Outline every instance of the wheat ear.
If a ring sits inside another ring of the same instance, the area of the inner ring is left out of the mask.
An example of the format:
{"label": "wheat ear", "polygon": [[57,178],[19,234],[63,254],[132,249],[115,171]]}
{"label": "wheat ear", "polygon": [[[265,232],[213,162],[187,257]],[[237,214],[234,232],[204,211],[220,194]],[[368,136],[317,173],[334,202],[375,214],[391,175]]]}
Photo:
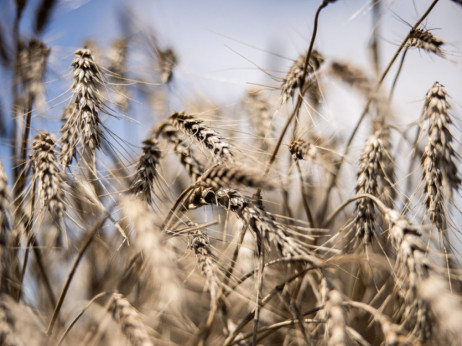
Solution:
{"label": "wheat ear", "polygon": [[139,158],[135,175],[131,188],[132,193],[150,203],[152,202],[152,195],[154,191],[154,183],[158,176],[158,169],[161,153],[157,139],[151,138],[143,141],[142,153]]}
{"label": "wheat ear", "polygon": [[184,113],[175,113],[170,116],[168,121],[169,123],[189,136],[209,150],[220,160],[232,160],[233,156],[228,143],[215,131],[204,125],[202,120],[200,120],[191,115],[188,115]]}
{"label": "wheat ear", "polygon": [[152,342],[147,329],[140,317],[140,313],[119,293],[114,293],[112,296],[113,302],[110,308],[114,319],[119,323],[123,333],[128,339],[133,346],[147,346],[154,345]]}
{"label": "wheat ear", "polygon": [[90,156],[92,165],[94,166],[96,150],[100,146],[103,135],[101,128],[101,124],[98,113],[102,106],[103,102],[99,90],[103,83],[102,74],[89,49],[80,49],[75,52],[75,57],[72,63],[74,69],[73,74],[74,81],[72,87],[73,92],[75,96],[74,102],[76,106],[63,125],[60,131],[62,135],[60,139],[61,146],[59,155],[60,161],[64,167],[67,167],[76,156],[78,146],[80,145],[83,152],[87,152]]}

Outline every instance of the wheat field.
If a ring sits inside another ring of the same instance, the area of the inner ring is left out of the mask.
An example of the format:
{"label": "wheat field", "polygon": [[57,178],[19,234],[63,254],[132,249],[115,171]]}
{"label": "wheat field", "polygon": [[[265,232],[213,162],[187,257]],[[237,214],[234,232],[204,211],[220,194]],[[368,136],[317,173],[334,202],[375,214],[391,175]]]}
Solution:
{"label": "wheat field", "polygon": [[[342,24],[328,17],[351,0],[316,0],[310,13],[303,13],[310,29],[301,28],[304,45],[296,55],[250,47],[284,63],[264,67],[233,51],[266,80],[263,84],[252,80],[242,87],[238,99],[217,100],[206,96],[197,84],[188,83],[187,54],[175,52],[175,46],[127,6],[119,12],[120,37],[103,44],[89,38],[68,51],[43,38],[63,3],[51,0],[8,0],[3,3],[0,28],[1,87],[0,102],[0,345],[462,345],[461,173],[460,150],[462,101],[460,97],[462,41],[450,41],[431,26],[451,25],[437,16],[443,5],[462,18],[461,0],[408,1],[415,16],[399,17],[394,1],[369,0],[355,6],[359,14],[349,18],[349,24],[367,17],[367,64],[353,57],[323,53],[328,38],[326,26],[342,35]],[[411,72],[445,77],[423,86]],[[391,19],[405,26],[404,35],[393,33]],[[407,87],[414,84],[419,96]],[[356,118],[346,116],[353,108]],[[346,43],[355,37],[341,37]]]}

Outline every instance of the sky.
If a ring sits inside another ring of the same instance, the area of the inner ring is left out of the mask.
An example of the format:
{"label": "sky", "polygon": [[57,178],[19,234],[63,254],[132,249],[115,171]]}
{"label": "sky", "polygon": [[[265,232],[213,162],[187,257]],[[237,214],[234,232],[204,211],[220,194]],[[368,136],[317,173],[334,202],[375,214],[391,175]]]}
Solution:
{"label": "sky", "polygon": [[[179,62],[170,91],[179,99],[175,106],[180,107],[182,101],[200,95],[214,103],[228,105],[236,104],[249,88],[260,87],[277,95],[282,79],[295,59],[307,49],[312,29],[314,14],[319,1],[309,0],[237,0],[231,1],[201,0],[61,0],[57,6],[42,38],[52,49],[47,77],[49,88],[48,99],[53,100],[69,82],[70,63],[75,50],[90,38],[103,50],[109,47],[112,41],[123,33],[119,24],[120,14],[133,13],[136,30],[153,32],[162,48],[173,47]],[[424,24],[432,33],[446,42],[447,60],[416,50],[410,51],[397,87],[393,104],[397,122],[406,125],[418,119],[426,92],[436,80],[445,85],[450,95],[462,95],[462,19],[462,8],[449,0],[440,0]],[[329,59],[340,59],[353,62],[372,74],[372,69],[367,48],[373,26],[370,0],[339,0],[322,11],[315,47]],[[385,15],[379,22],[383,69],[412,25],[432,2],[427,0],[382,0]],[[326,119],[333,118],[346,128],[359,116],[361,104],[352,102],[345,104],[340,94],[339,102],[332,102],[326,110]],[[39,0],[29,0],[20,31],[26,36],[31,34],[32,19]],[[0,19],[11,19],[14,0],[2,0]],[[130,68],[138,75],[151,74],[151,65],[134,63]],[[453,106],[455,113],[461,114],[462,106],[455,96]],[[391,77],[385,80],[385,85],[390,85]],[[2,90],[6,89],[7,83],[2,82]],[[394,75],[397,63],[389,75]]]}

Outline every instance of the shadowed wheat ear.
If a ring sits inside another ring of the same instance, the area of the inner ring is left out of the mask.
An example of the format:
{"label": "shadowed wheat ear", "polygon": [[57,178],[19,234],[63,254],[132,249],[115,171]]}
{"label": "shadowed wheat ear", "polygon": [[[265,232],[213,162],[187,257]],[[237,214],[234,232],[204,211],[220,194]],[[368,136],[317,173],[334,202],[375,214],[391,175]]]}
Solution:
{"label": "shadowed wheat ear", "polygon": [[19,74],[21,81],[24,86],[27,96],[31,103],[37,103],[38,108],[43,108],[45,104],[45,88],[43,83],[43,79],[45,74],[48,56],[49,56],[50,50],[44,43],[36,39],[31,39],[26,46],[23,42],[20,49],[18,58]]}
{"label": "shadowed wheat ear", "polygon": [[12,264],[17,264],[17,258],[16,254],[19,243],[17,231],[15,229],[11,229],[10,225],[11,217],[10,211],[11,195],[8,186],[7,176],[6,175],[2,164],[0,161],[0,262],[1,260],[0,269],[0,293],[10,293],[12,283],[14,283],[14,270],[15,266]]}
{"label": "shadowed wheat ear", "polygon": [[75,52],[75,57],[72,63],[74,70],[73,75],[74,81],[72,87],[73,92],[75,96],[75,108],[71,107],[72,113],[67,116],[67,120],[63,125],[60,131],[62,135],[60,139],[61,147],[59,156],[61,164],[66,167],[70,164],[72,160],[76,155],[77,148],[80,144],[82,152],[87,152],[90,156],[92,166],[94,166],[96,150],[100,146],[103,135],[100,125],[100,120],[98,114],[99,109],[101,109],[103,103],[99,90],[103,82],[100,70],[93,58],[91,51],[88,49],[80,49]]}
{"label": "shadowed wheat ear", "polygon": [[435,280],[444,284],[444,280],[436,269],[436,265],[432,263],[426,255],[426,246],[418,229],[411,224],[405,217],[400,215],[397,211],[386,208],[383,204],[380,208],[385,215],[385,220],[390,224],[389,234],[391,241],[397,252],[394,268],[396,285],[396,289],[404,301],[404,304],[398,309],[397,313],[410,328],[409,329],[419,337],[426,338],[431,334],[432,327],[428,312],[428,306],[423,299],[425,296],[419,288],[432,272]]}
{"label": "shadowed wheat ear", "polygon": [[154,216],[146,202],[131,195],[126,195],[121,198],[119,203],[127,223],[133,227],[134,233],[132,242],[141,253],[146,264],[145,269],[148,279],[152,280],[151,285],[156,288],[158,296],[156,301],[160,310],[168,308],[169,311],[178,311],[184,299],[182,289],[183,287],[177,276],[177,270],[175,256],[169,244],[164,242],[163,234],[161,233]]}
{"label": "shadowed wheat ear", "polygon": [[225,139],[220,136],[217,132],[204,125],[202,120],[196,119],[194,116],[176,112],[169,117],[168,123],[185,133],[187,135],[191,137],[213,153],[218,160],[232,160],[233,156],[229,145]]}
{"label": "shadowed wheat ear", "polygon": [[34,319],[24,305],[20,305],[10,297],[4,294],[0,294],[0,344],[10,346],[22,345],[37,346],[46,345],[48,341],[43,333],[36,324]]}
{"label": "shadowed wheat ear", "polygon": [[342,294],[329,283],[326,278],[323,278],[321,282],[321,294],[323,298],[324,306],[324,312],[326,320],[325,332],[327,341],[327,345],[346,345],[348,339],[346,329],[346,315],[344,307],[342,305],[344,301]]}
{"label": "shadowed wheat ear", "polygon": [[154,184],[158,176],[158,169],[161,153],[159,145],[157,140],[153,138],[149,138],[143,142],[142,153],[139,158],[135,175],[131,188],[132,193],[149,203],[152,203],[152,195],[154,192]]}
{"label": "shadowed wheat ear", "polygon": [[315,147],[301,138],[294,140],[290,143],[289,147],[289,151],[291,154],[293,159],[296,160],[305,160],[312,161],[315,159],[316,153],[317,151]]}
{"label": "shadowed wheat ear", "polygon": [[197,260],[201,270],[201,274],[207,279],[207,287],[210,294],[211,301],[210,303],[212,308],[215,305],[219,286],[219,280],[216,274],[216,269],[213,261],[211,248],[208,236],[204,232],[200,230],[196,230],[189,234],[190,238],[189,247],[194,250]]}
{"label": "shadowed wheat ear", "polygon": [[147,346],[154,345],[152,342],[147,329],[140,317],[140,313],[120,294],[114,293],[112,297],[113,302],[110,308],[115,321],[119,323],[123,333],[129,340],[132,346]]}
{"label": "shadowed wheat ear", "polygon": [[409,47],[415,47],[419,49],[422,49],[428,52],[434,53],[440,56],[444,56],[444,55],[440,48],[445,42],[436,37],[430,32],[428,30],[420,29],[413,29],[410,33],[409,39],[407,43]]}
{"label": "shadowed wheat ear", "polygon": [[220,188],[226,188],[232,186],[239,186],[257,188],[263,188],[270,189],[274,187],[272,183],[268,179],[264,179],[255,171],[250,170],[238,165],[216,164],[210,168],[198,179],[197,184],[206,187],[211,187],[217,190]]}
{"label": "shadowed wheat ear", "polygon": [[185,168],[187,172],[193,181],[196,181],[198,177],[202,175],[205,170],[202,164],[195,156],[192,150],[188,145],[184,143],[178,130],[174,126],[166,125],[162,131],[162,135],[168,142],[174,146],[174,150],[175,154],[179,157],[180,162]]}
{"label": "shadowed wheat ear", "polygon": [[[288,73],[284,79],[281,88],[282,103],[285,103],[288,99],[293,97],[296,89],[302,84],[302,80],[304,73],[304,66],[306,58],[306,54],[303,54],[297,59],[291,67]],[[308,65],[307,73],[306,78],[309,78],[313,73],[319,69],[321,65],[325,60],[323,56],[317,51],[313,50],[311,53]]]}
{"label": "shadowed wheat ear", "polygon": [[160,72],[160,78],[162,83],[166,84],[170,82],[172,78],[173,74],[173,70],[177,63],[177,59],[172,49],[168,49],[164,50],[158,50],[158,61]]}
{"label": "shadowed wheat ear", "polygon": [[447,93],[441,84],[435,82],[433,86],[427,93],[422,117],[422,121],[428,120],[428,126],[427,130],[428,140],[424,150],[422,159],[423,163],[423,177],[425,184],[425,201],[427,212],[432,223],[441,231],[446,228],[445,203],[444,195],[447,194],[448,198],[452,198],[453,190],[458,190],[461,183],[457,168],[456,161],[457,156],[452,146],[453,137],[449,127],[452,123],[449,113],[450,106],[447,101]]}
{"label": "shadowed wheat ear", "polygon": [[126,39],[116,39],[112,44],[109,54],[108,58],[109,62],[109,66],[108,68],[111,73],[111,80],[114,84],[115,98],[114,102],[122,111],[126,113],[129,111],[129,107],[127,93],[128,95],[128,89],[126,84],[127,66],[126,67],[127,61],[128,45]]}
{"label": "shadowed wheat ear", "polygon": [[329,66],[326,72],[348,84],[353,88],[356,89],[366,97],[376,98],[373,94],[375,87],[373,83],[369,77],[364,73],[362,69],[358,67],[345,62],[337,61],[333,61]]}
{"label": "shadowed wheat ear", "polygon": [[261,150],[266,151],[272,144],[272,134],[273,130],[272,121],[272,115],[270,111],[270,106],[267,99],[263,97],[258,90],[249,90],[246,95],[244,100],[244,104],[248,111],[252,125],[253,125],[257,132],[256,134],[258,139],[262,141],[260,143]]}
{"label": "shadowed wheat ear", "polygon": [[49,210],[54,219],[56,219],[62,230],[62,224],[64,215],[66,208],[64,201],[64,180],[63,175],[58,166],[55,154],[55,139],[47,132],[42,132],[36,135],[32,145],[33,153],[31,156],[31,162],[34,174],[34,180],[38,181],[38,192],[40,196],[41,205]]}

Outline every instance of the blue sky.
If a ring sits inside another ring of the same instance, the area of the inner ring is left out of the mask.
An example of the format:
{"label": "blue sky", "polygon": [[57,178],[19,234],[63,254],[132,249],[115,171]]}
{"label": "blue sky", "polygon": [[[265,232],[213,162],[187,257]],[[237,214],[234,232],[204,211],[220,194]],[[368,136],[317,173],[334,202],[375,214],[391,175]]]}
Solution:
{"label": "blue sky", "polygon": [[[49,89],[48,98],[52,99],[66,88],[70,80],[68,73],[74,52],[86,39],[91,38],[103,49],[109,47],[113,39],[122,34],[117,20],[120,11],[132,11],[136,17],[136,24],[139,30],[150,28],[155,32],[162,47],[172,46],[178,56],[179,64],[176,73],[176,80],[170,91],[181,101],[199,94],[213,102],[230,105],[238,102],[247,88],[258,85],[270,90],[280,85],[280,80],[288,70],[293,60],[306,50],[312,29],[314,13],[319,1],[285,0],[246,0],[224,1],[200,0],[196,1],[178,0],[63,0],[58,5],[42,38],[52,49],[49,72],[47,78]],[[461,7],[448,0],[441,0],[425,22],[425,27],[447,42],[448,61],[413,49],[408,55],[403,75],[398,83],[394,105],[400,123],[408,124],[418,119],[426,92],[436,80],[445,85],[449,93],[454,96],[462,94],[462,36]],[[325,9],[321,15],[316,47],[329,59],[344,59],[358,64],[367,71],[372,72],[367,48],[373,24],[371,19],[370,0],[340,0]],[[432,1],[385,0],[381,3],[387,8],[385,16],[380,23],[383,64],[388,61],[409,29]],[[333,102],[325,117],[341,114],[336,120],[348,126],[360,112],[356,104],[347,105]],[[38,0],[30,0],[22,24],[22,33],[30,33],[31,22]],[[149,65],[135,64],[130,67],[133,72],[140,74],[151,74]],[[11,0],[3,2],[1,18],[12,18],[8,15],[14,7]],[[462,110],[460,102],[455,96],[453,104],[456,114]],[[57,120],[61,110],[49,110]],[[2,82],[4,91],[9,83]],[[267,74],[271,74],[276,80],[270,78]],[[385,82],[390,84],[391,77]]]}

